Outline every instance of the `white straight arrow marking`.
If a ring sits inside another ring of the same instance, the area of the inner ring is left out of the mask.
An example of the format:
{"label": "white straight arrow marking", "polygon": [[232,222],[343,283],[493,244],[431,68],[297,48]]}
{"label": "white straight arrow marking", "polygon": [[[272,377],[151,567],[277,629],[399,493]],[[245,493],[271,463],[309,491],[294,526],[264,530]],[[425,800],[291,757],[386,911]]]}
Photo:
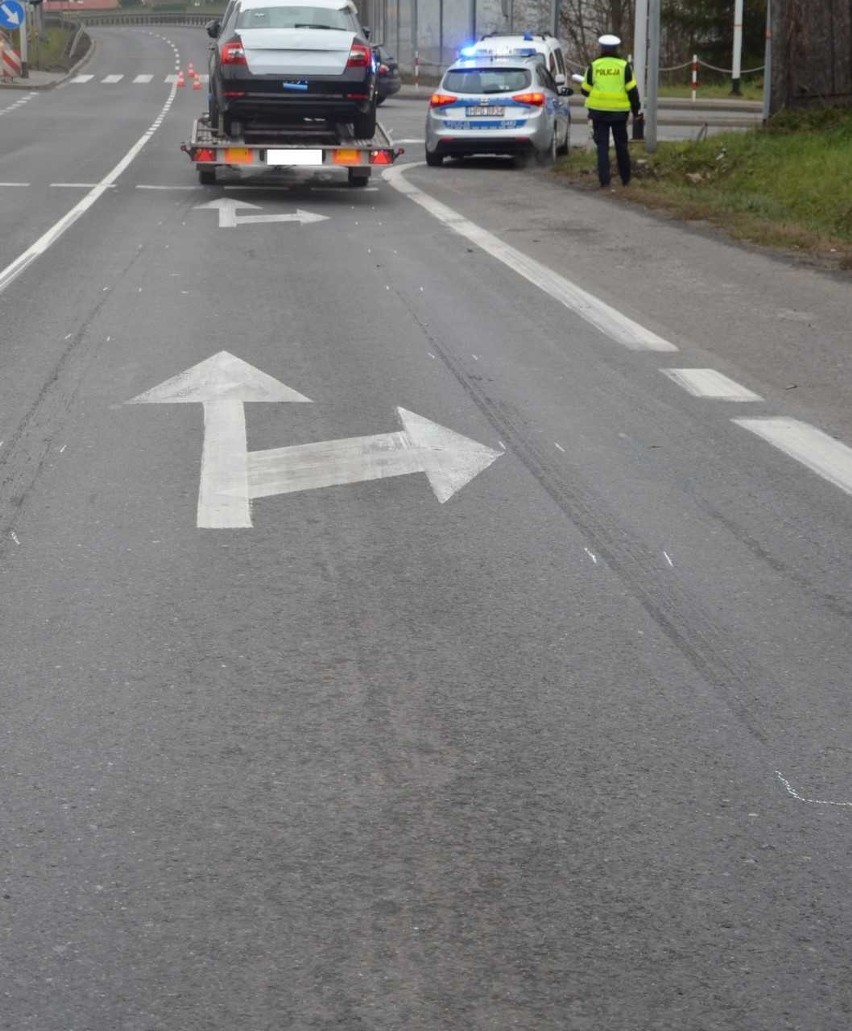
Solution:
{"label": "white straight arrow marking", "polygon": [[248,489],[250,499],[421,472],[426,475],[439,502],[444,503],[467,483],[496,460],[502,453],[399,407],[397,409],[404,431],[253,452],[248,454]]}
{"label": "white straight arrow marking", "polygon": [[231,354],[224,350],[126,403],[202,403],[204,410],[204,437],[196,524],[200,528],[243,528],[252,526],[248,488],[246,431],[244,409],[245,402],[311,402],[308,398]]}
{"label": "white straight arrow marking", "polygon": [[201,528],[247,528],[252,527],[247,477],[247,444],[244,405],[241,400],[204,401],[204,437],[197,514],[197,526]]}

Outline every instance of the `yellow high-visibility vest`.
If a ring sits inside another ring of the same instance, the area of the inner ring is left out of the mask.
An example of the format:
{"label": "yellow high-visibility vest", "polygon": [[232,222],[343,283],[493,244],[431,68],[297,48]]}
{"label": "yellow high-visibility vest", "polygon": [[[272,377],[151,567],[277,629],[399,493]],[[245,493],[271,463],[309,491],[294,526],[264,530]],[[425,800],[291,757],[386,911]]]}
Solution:
{"label": "yellow high-visibility vest", "polygon": [[631,108],[628,91],[638,86],[632,76],[630,82],[626,82],[626,69],[628,62],[622,58],[611,56],[602,56],[593,61],[586,73],[583,92],[587,93],[586,108],[603,111],[628,112]]}

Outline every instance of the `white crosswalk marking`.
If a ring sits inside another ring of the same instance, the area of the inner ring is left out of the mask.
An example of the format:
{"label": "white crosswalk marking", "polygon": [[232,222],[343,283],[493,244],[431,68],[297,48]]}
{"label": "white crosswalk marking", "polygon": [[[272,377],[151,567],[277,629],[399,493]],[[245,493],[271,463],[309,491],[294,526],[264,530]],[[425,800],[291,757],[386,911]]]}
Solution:
{"label": "white crosswalk marking", "polygon": [[[187,90],[192,88],[193,78],[198,78],[201,83],[206,84],[210,81],[207,73],[190,76],[184,72],[184,79]],[[132,84],[146,85],[150,84],[156,79],[152,73],[137,74],[132,80]],[[97,81],[101,84],[117,84],[126,77],[122,74],[109,74]],[[92,74],[80,74],[68,81],[72,84],[86,84],[92,82],[96,77]],[[177,77],[177,73],[165,75],[162,81],[167,85],[175,84]]]}

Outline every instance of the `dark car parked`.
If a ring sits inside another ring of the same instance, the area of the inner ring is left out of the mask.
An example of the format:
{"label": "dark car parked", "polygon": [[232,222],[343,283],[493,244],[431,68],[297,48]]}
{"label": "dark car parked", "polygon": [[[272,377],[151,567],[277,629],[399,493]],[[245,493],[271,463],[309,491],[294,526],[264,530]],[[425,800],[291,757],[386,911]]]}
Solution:
{"label": "dark car parked", "polygon": [[377,60],[351,0],[235,0],[227,9],[224,22],[212,21],[206,29],[215,42],[210,51],[209,109],[211,124],[230,136],[237,137],[247,130],[303,125],[306,119],[352,124],[355,137],[369,139],[375,134],[377,95]]}
{"label": "dark car parked", "polygon": [[382,104],[386,98],[400,91],[401,81],[398,64],[395,58],[388,53],[382,46],[374,47],[378,64],[377,73],[377,82],[378,104]]}

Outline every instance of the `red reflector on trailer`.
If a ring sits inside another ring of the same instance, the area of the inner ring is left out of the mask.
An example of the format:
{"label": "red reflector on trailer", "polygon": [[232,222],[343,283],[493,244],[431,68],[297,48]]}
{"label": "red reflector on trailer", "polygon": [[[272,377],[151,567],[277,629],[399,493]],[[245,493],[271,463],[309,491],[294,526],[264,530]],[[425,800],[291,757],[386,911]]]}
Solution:
{"label": "red reflector on trailer", "polygon": [[369,94],[365,93],[347,93],[345,98],[352,100],[369,100]]}
{"label": "red reflector on trailer", "polygon": [[391,151],[381,150],[377,151],[372,151],[370,155],[370,163],[378,165],[388,165],[392,164],[393,158]]}
{"label": "red reflector on trailer", "polygon": [[207,148],[199,148],[195,150],[193,158],[196,162],[216,162],[216,150]]}

